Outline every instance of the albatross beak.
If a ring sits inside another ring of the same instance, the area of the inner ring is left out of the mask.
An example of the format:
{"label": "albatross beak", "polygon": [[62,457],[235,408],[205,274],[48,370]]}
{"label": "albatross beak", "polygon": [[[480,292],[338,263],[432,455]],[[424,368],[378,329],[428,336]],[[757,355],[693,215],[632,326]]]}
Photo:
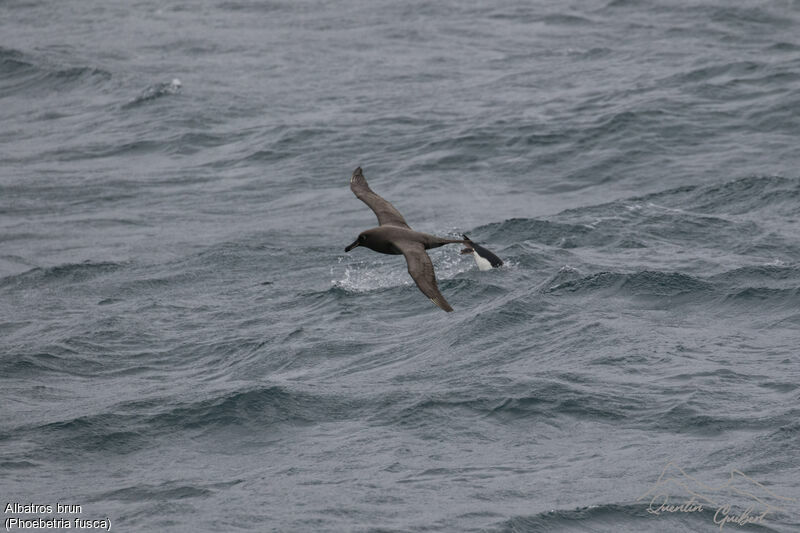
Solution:
{"label": "albatross beak", "polygon": [[358,239],[349,245],[345,248],[345,252],[349,252],[350,251],[354,248],[360,245]]}

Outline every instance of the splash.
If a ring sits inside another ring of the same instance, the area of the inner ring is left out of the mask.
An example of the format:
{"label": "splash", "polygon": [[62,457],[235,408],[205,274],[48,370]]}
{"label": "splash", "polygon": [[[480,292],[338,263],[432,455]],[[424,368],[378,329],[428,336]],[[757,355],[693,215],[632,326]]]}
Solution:
{"label": "splash", "polygon": [[[332,285],[343,290],[360,293],[410,285],[414,283],[407,271],[407,266],[402,256],[397,256],[397,260],[387,259],[378,259],[370,261],[348,261],[351,259],[343,256],[338,258],[338,265],[331,267]],[[453,278],[460,274],[474,268],[474,262],[471,257],[461,256],[455,247],[451,250],[429,250],[428,253],[434,264],[436,276],[439,281]]]}
{"label": "splash", "polygon": [[165,96],[179,94],[182,88],[182,83],[177,77],[168,82],[163,82],[149,86],[137,97],[127,104],[125,107],[131,107]]}
{"label": "splash", "polygon": [[[360,293],[407,285],[413,282],[407,273],[405,268],[397,262],[386,264],[382,261],[360,261],[356,263],[345,265],[343,271],[338,272],[336,267],[331,267],[331,275],[339,279],[331,279],[332,286],[351,292]],[[339,263],[342,264],[343,258],[339,258]]]}

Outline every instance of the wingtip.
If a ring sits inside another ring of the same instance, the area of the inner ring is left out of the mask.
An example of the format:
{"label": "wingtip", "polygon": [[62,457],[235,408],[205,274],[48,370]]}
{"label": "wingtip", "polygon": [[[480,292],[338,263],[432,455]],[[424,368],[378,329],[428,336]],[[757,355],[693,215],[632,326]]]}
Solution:
{"label": "wingtip", "polygon": [[436,305],[443,310],[447,312],[453,312],[453,308],[445,301],[441,301],[437,299],[431,298],[431,301]]}
{"label": "wingtip", "polygon": [[352,184],[359,178],[363,180],[363,175],[361,167],[359,165],[353,172],[350,182]]}

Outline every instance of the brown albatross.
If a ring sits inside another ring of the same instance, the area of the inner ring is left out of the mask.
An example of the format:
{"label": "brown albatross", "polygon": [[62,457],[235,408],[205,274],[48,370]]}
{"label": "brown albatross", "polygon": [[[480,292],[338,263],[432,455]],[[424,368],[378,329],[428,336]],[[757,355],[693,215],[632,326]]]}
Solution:
{"label": "brown albatross", "polygon": [[443,310],[449,312],[453,310],[438,289],[432,262],[425,250],[453,243],[472,245],[470,240],[447,239],[412,230],[397,209],[390,203],[371,190],[359,166],[353,173],[350,182],[350,187],[354,194],[368,206],[377,216],[379,226],[362,232],[354,242],[345,248],[345,253],[360,245],[380,253],[398,255],[404,255],[408,265],[408,271],[419,289],[424,294]]}

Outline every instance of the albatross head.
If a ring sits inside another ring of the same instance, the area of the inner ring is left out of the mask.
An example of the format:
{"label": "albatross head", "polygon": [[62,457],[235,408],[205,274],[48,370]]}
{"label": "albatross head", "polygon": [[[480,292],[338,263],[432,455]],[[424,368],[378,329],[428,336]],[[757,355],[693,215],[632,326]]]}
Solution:
{"label": "albatross head", "polygon": [[356,240],[345,248],[345,252],[348,252],[357,247],[365,244],[367,240],[367,236],[365,233],[361,233]]}

